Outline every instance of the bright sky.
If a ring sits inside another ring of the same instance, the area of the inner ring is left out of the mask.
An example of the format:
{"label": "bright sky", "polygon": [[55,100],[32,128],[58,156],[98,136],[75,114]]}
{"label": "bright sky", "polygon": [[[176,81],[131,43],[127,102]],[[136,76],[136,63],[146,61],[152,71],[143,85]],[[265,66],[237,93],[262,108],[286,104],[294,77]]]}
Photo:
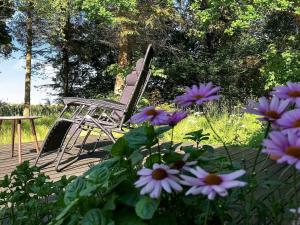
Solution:
{"label": "bright sky", "polygon": [[[9,103],[23,103],[24,101],[25,62],[25,58],[21,56],[21,52],[16,52],[8,59],[0,58],[0,100]],[[47,94],[48,90],[36,88],[35,86],[37,86],[50,83],[50,78],[53,73],[53,68],[50,66],[46,66],[44,72],[47,78],[32,77],[31,90],[31,103],[34,104],[45,103],[44,99],[48,98],[52,100],[55,98]]]}

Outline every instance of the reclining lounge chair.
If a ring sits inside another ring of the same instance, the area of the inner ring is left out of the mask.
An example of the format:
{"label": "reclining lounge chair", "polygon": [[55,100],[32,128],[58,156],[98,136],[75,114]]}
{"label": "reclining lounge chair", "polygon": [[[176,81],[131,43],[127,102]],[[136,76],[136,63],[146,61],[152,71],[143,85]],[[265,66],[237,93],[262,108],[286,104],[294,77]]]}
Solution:
{"label": "reclining lounge chair", "polygon": [[[86,99],[73,97],[63,99],[65,106],[56,122],[50,130],[35,161],[36,166],[42,167],[56,162],[55,171],[60,171],[71,164],[77,161],[90,134],[96,128],[106,134],[112,142],[115,142],[115,137],[113,136],[113,132],[123,132],[123,127],[129,127],[129,120],[134,112],[139,101],[145,89],[151,74],[149,67],[153,56],[153,48],[149,44],[145,57],[138,60],[135,69],[126,77],[125,86],[119,102],[107,100]],[[76,143],[82,131],[87,131],[79,150],[75,157],[70,161],[61,166],[60,165],[63,155],[69,151]],[[37,163],[50,154],[56,154],[55,158],[47,162],[43,162],[41,165]],[[95,150],[96,146],[95,144],[93,151]],[[100,133],[98,140],[100,140]]]}

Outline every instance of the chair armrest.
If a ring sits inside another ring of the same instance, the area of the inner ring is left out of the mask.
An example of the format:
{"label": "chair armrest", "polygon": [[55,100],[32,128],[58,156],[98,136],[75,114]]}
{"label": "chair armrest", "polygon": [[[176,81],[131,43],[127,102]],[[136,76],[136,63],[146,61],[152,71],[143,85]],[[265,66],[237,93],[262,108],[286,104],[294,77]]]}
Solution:
{"label": "chair armrest", "polygon": [[122,104],[122,103],[110,100],[87,99],[74,97],[67,97],[63,98],[64,105],[84,105],[92,107],[99,107],[104,108],[117,110],[124,111],[126,110],[126,105]]}
{"label": "chair armrest", "polygon": [[91,105],[91,103],[89,99],[80,98],[76,97],[65,97],[62,99],[65,105]]}

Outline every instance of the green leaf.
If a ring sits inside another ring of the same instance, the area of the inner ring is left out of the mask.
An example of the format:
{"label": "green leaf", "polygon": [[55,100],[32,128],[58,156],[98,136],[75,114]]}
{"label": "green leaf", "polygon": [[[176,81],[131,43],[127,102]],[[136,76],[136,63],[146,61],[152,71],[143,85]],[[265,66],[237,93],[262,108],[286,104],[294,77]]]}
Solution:
{"label": "green leaf", "polygon": [[68,205],[79,196],[79,193],[86,188],[86,184],[85,180],[81,177],[77,177],[74,181],[69,184],[66,188],[64,199],[65,206],[66,205]]}
{"label": "green leaf", "polygon": [[113,215],[115,219],[116,225],[146,225],[146,223],[145,223],[136,215],[132,209],[126,209],[126,208],[120,211]]}
{"label": "green leaf", "polygon": [[155,135],[158,136],[172,129],[172,127],[170,126],[161,126],[157,128],[155,128]]}
{"label": "green leaf", "polygon": [[88,170],[88,171],[83,174],[85,176],[87,176],[92,173],[96,170],[97,171],[101,168],[106,168],[108,169],[113,167],[116,163],[117,162],[119,161],[119,157],[114,157],[103,161],[96,165],[95,165]]}
{"label": "green leaf", "polygon": [[123,182],[118,186],[118,190],[117,191],[119,195],[119,197],[118,201],[119,201],[123,204],[134,207],[138,201],[140,196],[138,189],[136,189],[133,185],[132,181],[127,180]]}
{"label": "green leaf", "polygon": [[202,148],[203,150],[209,153],[214,153],[215,150],[212,146],[208,145],[203,145]]}
{"label": "green leaf", "polygon": [[131,161],[132,165],[135,165],[142,161],[144,157],[140,152],[136,151],[134,151],[129,157],[129,158]]}
{"label": "green leaf", "polygon": [[125,138],[122,137],[118,139],[114,145],[113,143],[111,150],[111,154],[114,156],[121,156],[121,157],[129,154],[130,150],[128,142]]}
{"label": "green leaf", "polygon": [[152,218],[157,209],[159,205],[159,201],[157,200],[152,199],[148,197],[142,197],[137,203],[135,207],[135,211],[138,216],[143,219],[148,220]]}
{"label": "green leaf", "polygon": [[80,190],[79,196],[83,197],[87,197],[93,195],[94,192],[100,187],[101,187],[101,184],[87,184],[86,188],[81,191]]}
{"label": "green leaf", "polygon": [[111,173],[109,169],[105,167],[95,167],[92,172],[87,175],[86,178],[89,184],[90,183],[104,185],[108,182],[110,176],[110,172]]}
{"label": "green leaf", "polygon": [[125,138],[128,142],[129,147],[132,149],[138,149],[143,146],[149,146],[147,147],[154,145],[155,143],[154,138],[155,140],[155,135],[153,126],[142,126],[132,130],[124,135],[124,140]]}
{"label": "green leaf", "polygon": [[116,206],[115,202],[118,197],[117,195],[113,193],[113,194],[109,196],[107,200],[105,205],[104,206],[104,210],[115,210]]}
{"label": "green leaf", "polygon": [[207,133],[203,133],[203,129],[199,129],[199,130],[192,132],[188,133],[184,136],[186,136],[184,139],[192,140],[198,143],[199,143],[204,140],[208,140],[209,139],[209,135],[211,134]]}
{"label": "green leaf", "polygon": [[81,224],[84,225],[105,225],[105,219],[100,209],[96,208],[97,209],[92,209],[90,210],[86,213],[81,221]]}
{"label": "green leaf", "polygon": [[146,159],[145,165],[146,167],[151,168],[153,167],[151,166],[155,163],[159,163],[160,159],[160,153],[156,153],[151,155]]}
{"label": "green leaf", "polygon": [[163,156],[163,160],[167,163],[169,164],[170,163],[177,161],[182,160],[183,156],[184,155],[174,152],[170,152],[172,153],[167,153]]}
{"label": "green leaf", "polygon": [[161,214],[163,215],[159,215],[155,216],[152,220],[151,218],[150,225],[177,225],[176,217],[175,216],[171,216],[168,214]]}
{"label": "green leaf", "polygon": [[66,206],[60,214],[56,217],[54,221],[52,221],[49,225],[55,224],[56,225],[63,224],[64,218],[73,207],[74,206],[76,205],[79,200],[78,198],[76,199]]}

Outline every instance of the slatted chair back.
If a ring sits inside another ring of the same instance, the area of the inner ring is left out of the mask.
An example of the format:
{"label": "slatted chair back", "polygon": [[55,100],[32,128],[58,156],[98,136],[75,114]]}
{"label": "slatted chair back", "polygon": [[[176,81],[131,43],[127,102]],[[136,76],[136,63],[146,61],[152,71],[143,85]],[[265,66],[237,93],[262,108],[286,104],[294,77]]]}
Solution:
{"label": "slatted chair back", "polygon": [[[124,89],[123,93],[121,97],[120,102],[126,104],[126,109],[120,124],[120,127],[122,127],[123,123],[127,122],[131,117],[135,110],[138,103],[144,92],[150,77],[150,64],[152,60],[153,56],[153,50],[152,45],[149,45],[146,52],[145,57],[140,59],[137,61],[135,70],[131,74],[127,76],[126,81],[126,85]],[[136,79],[134,86],[129,86],[134,83],[135,79]]]}

